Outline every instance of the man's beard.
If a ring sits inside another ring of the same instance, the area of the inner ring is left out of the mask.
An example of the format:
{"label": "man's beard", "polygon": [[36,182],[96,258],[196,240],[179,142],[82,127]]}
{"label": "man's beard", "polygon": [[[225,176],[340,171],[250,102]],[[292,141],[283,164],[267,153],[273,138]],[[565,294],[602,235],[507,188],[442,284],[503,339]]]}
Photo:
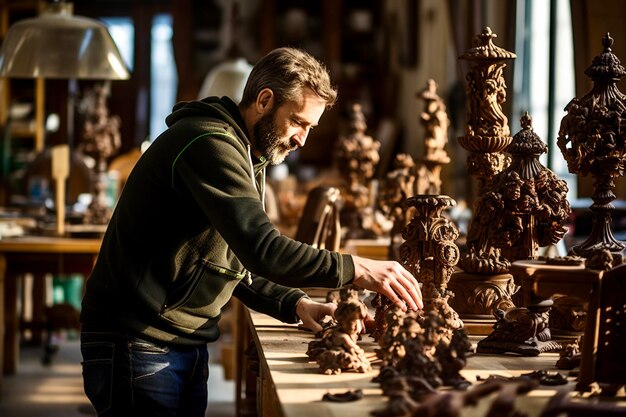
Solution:
{"label": "man's beard", "polygon": [[298,147],[289,140],[287,141],[279,136],[276,131],[275,116],[275,111],[273,108],[257,122],[254,127],[254,135],[261,154],[273,165],[277,165],[283,162],[286,157],[289,153]]}

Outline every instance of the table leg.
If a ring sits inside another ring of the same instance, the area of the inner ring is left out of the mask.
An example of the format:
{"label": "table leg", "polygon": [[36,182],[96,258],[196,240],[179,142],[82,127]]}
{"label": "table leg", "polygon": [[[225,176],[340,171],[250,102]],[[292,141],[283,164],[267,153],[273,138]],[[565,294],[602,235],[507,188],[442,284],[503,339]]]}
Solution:
{"label": "table leg", "polygon": [[17,299],[19,275],[9,273],[5,273],[4,298],[5,307],[4,308],[5,315],[4,320],[5,325],[3,365],[3,372],[6,374],[15,374],[17,367],[19,355],[19,320]]}
{"label": "table leg", "polygon": [[5,328],[5,303],[4,299],[5,295],[5,285],[6,263],[6,259],[4,255],[0,255],[0,393],[2,392],[2,388],[4,364],[5,336],[6,333]]}
{"label": "table leg", "polygon": [[46,305],[46,273],[37,273],[33,275],[32,306],[31,339],[34,345],[41,345],[43,342],[43,330],[47,320],[45,311]]}
{"label": "table leg", "polygon": [[592,283],[589,295],[589,299],[588,308],[585,326],[585,330],[581,350],[581,358],[580,371],[578,381],[576,388],[579,391],[590,391],[590,385],[594,382],[595,376],[595,363],[597,348],[599,327],[601,284],[602,286],[601,278]]}

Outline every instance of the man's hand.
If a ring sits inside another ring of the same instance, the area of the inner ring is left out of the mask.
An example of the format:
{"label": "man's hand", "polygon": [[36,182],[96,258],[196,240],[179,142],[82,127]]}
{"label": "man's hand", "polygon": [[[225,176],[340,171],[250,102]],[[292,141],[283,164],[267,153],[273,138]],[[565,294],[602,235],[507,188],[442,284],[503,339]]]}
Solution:
{"label": "man's hand", "polygon": [[333,316],[336,309],[337,305],[333,303],[322,303],[316,302],[306,297],[302,297],[298,302],[296,306],[296,313],[302,322],[304,327],[316,333],[322,330],[322,326],[318,323],[327,315]]}
{"label": "man's hand", "polygon": [[396,261],[379,261],[353,256],[355,268],[355,276],[352,283],[356,286],[376,292],[385,296],[393,303],[397,305],[406,311],[407,307],[413,310],[423,309],[423,304],[421,292],[416,278]]}

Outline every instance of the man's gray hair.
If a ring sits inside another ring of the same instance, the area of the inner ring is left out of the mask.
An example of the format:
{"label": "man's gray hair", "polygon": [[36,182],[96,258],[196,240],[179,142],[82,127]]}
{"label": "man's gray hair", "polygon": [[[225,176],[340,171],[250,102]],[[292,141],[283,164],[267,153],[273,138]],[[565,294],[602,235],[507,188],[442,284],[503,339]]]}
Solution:
{"label": "man's gray hair", "polygon": [[308,87],[317,95],[326,102],[326,107],[331,108],[337,100],[337,91],[331,84],[329,72],[321,62],[306,52],[299,49],[288,47],[281,47],[273,50],[255,64],[250,74],[244,90],[241,105],[246,108],[255,102],[259,93],[265,88],[271,89],[274,94],[275,105],[278,106],[287,101],[299,101],[302,96],[302,90]]}

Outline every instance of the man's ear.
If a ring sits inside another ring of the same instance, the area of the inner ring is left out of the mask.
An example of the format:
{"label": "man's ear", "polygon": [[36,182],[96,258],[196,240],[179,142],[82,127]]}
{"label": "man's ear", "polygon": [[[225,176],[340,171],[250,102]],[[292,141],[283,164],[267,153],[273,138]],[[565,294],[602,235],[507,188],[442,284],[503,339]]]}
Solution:
{"label": "man's ear", "polygon": [[258,113],[264,114],[271,109],[274,103],[274,94],[272,90],[268,88],[264,88],[264,89],[260,91],[258,95],[255,104]]}

